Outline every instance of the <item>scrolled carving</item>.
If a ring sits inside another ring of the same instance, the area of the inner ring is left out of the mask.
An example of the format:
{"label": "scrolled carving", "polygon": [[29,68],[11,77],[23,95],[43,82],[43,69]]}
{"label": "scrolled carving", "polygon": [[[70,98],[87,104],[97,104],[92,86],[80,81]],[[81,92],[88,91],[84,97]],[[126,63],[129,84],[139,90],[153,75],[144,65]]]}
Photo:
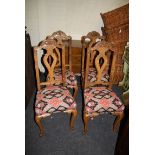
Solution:
{"label": "scrolled carving", "polygon": [[97,31],[93,31],[89,32],[86,36],[82,36],[81,38],[81,42],[84,43],[86,39],[87,39],[91,40],[89,41],[94,43],[98,40],[96,39],[105,40],[105,36],[101,36]]}
{"label": "scrolled carving", "polygon": [[38,48],[43,49],[50,48],[54,49],[57,48],[63,48],[64,45],[63,44],[59,44],[56,40],[49,38],[44,40],[39,44]]}
{"label": "scrolled carving", "polygon": [[51,39],[47,39],[43,40],[39,45],[39,48],[44,49],[48,48],[52,48],[53,49],[57,47],[57,42],[55,40]]}
{"label": "scrolled carving", "polygon": [[61,36],[63,39],[64,40],[70,39],[70,36],[68,36],[62,31],[60,30],[55,32],[51,35],[54,37]]}
{"label": "scrolled carving", "polygon": [[100,36],[100,34],[99,33],[95,31],[92,31],[90,32],[86,35],[87,37],[92,39],[93,38],[99,38]]}
{"label": "scrolled carving", "polygon": [[46,37],[46,39],[56,39],[58,43],[59,44],[63,44],[62,40],[63,41],[67,40],[71,40],[71,36],[67,36],[63,31],[60,30],[55,32],[51,35]]}

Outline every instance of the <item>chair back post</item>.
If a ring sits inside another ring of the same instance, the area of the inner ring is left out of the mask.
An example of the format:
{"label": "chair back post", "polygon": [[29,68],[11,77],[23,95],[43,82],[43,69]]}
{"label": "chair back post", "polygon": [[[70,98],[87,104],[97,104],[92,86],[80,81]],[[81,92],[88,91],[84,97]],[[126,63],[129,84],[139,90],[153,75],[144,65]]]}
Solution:
{"label": "chair back post", "polygon": [[35,46],[34,45],[33,50],[34,57],[35,67],[36,79],[37,83],[37,87],[38,91],[41,89],[40,82],[39,67],[38,64],[38,58],[37,54],[38,48],[39,47]]}
{"label": "chair back post", "polygon": [[68,54],[69,65],[69,69],[72,73],[72,60],[71,56],[72,56],[71,50],[72,44],[72,37],[70,36],[68,36],[69,40],[68,47],[69,48],[68,51],[69,51]]}
{"label": "chair back post", "polygon": [[62,80],[64,87],[66,83],[66,78],[65,74],[66,70],[65,63],[65,45],[63,45],[62,50]]}
{"label": "chair back post", "polygon": [[88,50],[86,54],[86,68],[84,78],[84,89],[87,88],[88,84],[88,77],[89,69],[90,55],[90,50]]}
{"label": "chair back post", "polygon": [[85,36],[82,36],[81,38],[82,50],[81,48],[82,52],[81,50],[82,56],[82,64],[81,68],[82,78],[84,78],[84,74],[85,70],[84,69],[85,55],[86,46],[85,41]]}
{"label": "chair back post", "polygon": [[113,49],[112,47],[111,50],[113,53],[112,63],[110,73],[110,78],[109,82],[110,80],[109,89],[112,89],[112,86],[114,82],[114,77],[116,68],[116,64],[117,54]]}

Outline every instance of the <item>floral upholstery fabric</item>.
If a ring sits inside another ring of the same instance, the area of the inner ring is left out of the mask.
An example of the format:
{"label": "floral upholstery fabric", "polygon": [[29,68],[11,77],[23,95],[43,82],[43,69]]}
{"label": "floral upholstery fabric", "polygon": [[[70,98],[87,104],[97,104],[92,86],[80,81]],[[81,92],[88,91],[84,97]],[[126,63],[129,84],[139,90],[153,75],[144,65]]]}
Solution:
{"label": "floral upholstery fabric", "polygon": [[35,106],[35,112],[37,116],[41,116],[39,115],[46,116],[51,115],[53,113],[66,111],[65,110],[71,109],[76,107],[76,103],[75,101],[66,87],[62,86],[58,85],[60,86],[49,86],[37,92]]}
{"label": "floral upholstery fabric", "polygon": [[[88,78],[89,82],[94,82],[98,79],[96,79],[97,71],[95,68],[89,68]],[[110,81],[109,80],[109,74],[108,76],[107,72],[103,72],[102,76],[101,81],[106,82]]]}
{"label": "floral upholstery fabric", "polygon": [[[77,81],[75,76],[74,73],[68,70],[67,69],[65,74],[66,76],[66,85],[68,88],[72,88],[77,85]],[[62,77],[62,71],[59,67],[59,69],[55,69],[54,71],[54,75],[55,79],[60,79],[61,81]]]}
{"label": "floral upholstery fabric", "polygon": [[99,114],[106,113],[118,112],[122,112],[123,111],[125,107],[117,96],[113,91],[109,90],[105,87],[91,87],[84,90],[85,109],[86,113],[87,113],[91,115],[91,113],[95,112]]}

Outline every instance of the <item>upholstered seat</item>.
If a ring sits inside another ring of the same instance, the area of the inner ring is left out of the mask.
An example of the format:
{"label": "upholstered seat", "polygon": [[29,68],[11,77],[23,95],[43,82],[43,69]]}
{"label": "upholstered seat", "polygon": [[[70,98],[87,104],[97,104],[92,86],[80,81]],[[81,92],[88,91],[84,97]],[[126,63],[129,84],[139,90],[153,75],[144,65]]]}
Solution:
{"label": "upholstered seat", "polygon": [[105,87],[90,87],[84,90],[85,107],[85,111],[91,118],[91,114],[94,113],[101,114],[106,113],[119,112],[123,112],[123,111],[125,107],[122,103],[121,101],[113,91],[109,90]]}
{"label": "upholstered seat", "polygon": [[[74,73],[68,69],[67,69],[65,73],[66,79],[66,86],[69,88],[75,88],[73,87],[77,86],[77,80]],[[60,79],[61,81],[62,77],[62,70],[59,68],[58,68],[54,70],[54,75],[55,79]]]}
{"label": "upholstered seat", "polygon": [[35,108],[35,112],[37,116],[48,116],[52,114],[52,113],[63,112],[67,110],[76,108],[76,101],[75,103],[74,99],[66,87],[58,85],[56,86],[51,86],[45,87],[45,88],[38,91],[36,97]]}
{"label": "upholstered seat", "polygon": [[[97,72],[95,68],[89,68],[88,78],[89,82],[95,82],[96,80],[96,78]],[[107,72],[106,71],[102,73],[101,81],[106,82],[110,81],[109,80],[109,76]]]}

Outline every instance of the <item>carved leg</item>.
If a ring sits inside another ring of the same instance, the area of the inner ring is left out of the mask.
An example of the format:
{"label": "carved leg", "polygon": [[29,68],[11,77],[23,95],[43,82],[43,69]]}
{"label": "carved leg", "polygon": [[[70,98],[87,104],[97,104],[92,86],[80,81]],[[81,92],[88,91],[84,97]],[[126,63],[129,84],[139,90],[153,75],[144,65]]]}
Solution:
{"label": "carved leg", "polygon": [[77,110],[75,109],[74,108],[71,112],[71,118],[70,125],[70,129],[73,130],[74,128],[75,118],[76,120],[77,114]]}
{"label": "carved leg", "polygon": [[41,119],[43,118],[36,116],[35,117],[35,121],[37,124],[40,130],[40,134],[38,135],[43,136],[44,134],[44,129],[41,123]]}
{"label": "carved leg", "polygon": [[84,134],[87,134],[88,130],[88,122],[90,118],[91,117],[87,116],[89,115],[84,112],[84,118],[83,116],[84,122]]}
{"label": "carved leg", "polygon": [[120,124],[120,123],[124,116],[124,112],[117,112],[119,113],[115,113],[113,114],[117,116],[116,117],[113,125],[113,131],[115,132],[118,128]]}
{"label": "carved leg", "polygon": [[73,98],[75,99],[77,95],[78,91],[78,86],[74,87],[74,93]]}

